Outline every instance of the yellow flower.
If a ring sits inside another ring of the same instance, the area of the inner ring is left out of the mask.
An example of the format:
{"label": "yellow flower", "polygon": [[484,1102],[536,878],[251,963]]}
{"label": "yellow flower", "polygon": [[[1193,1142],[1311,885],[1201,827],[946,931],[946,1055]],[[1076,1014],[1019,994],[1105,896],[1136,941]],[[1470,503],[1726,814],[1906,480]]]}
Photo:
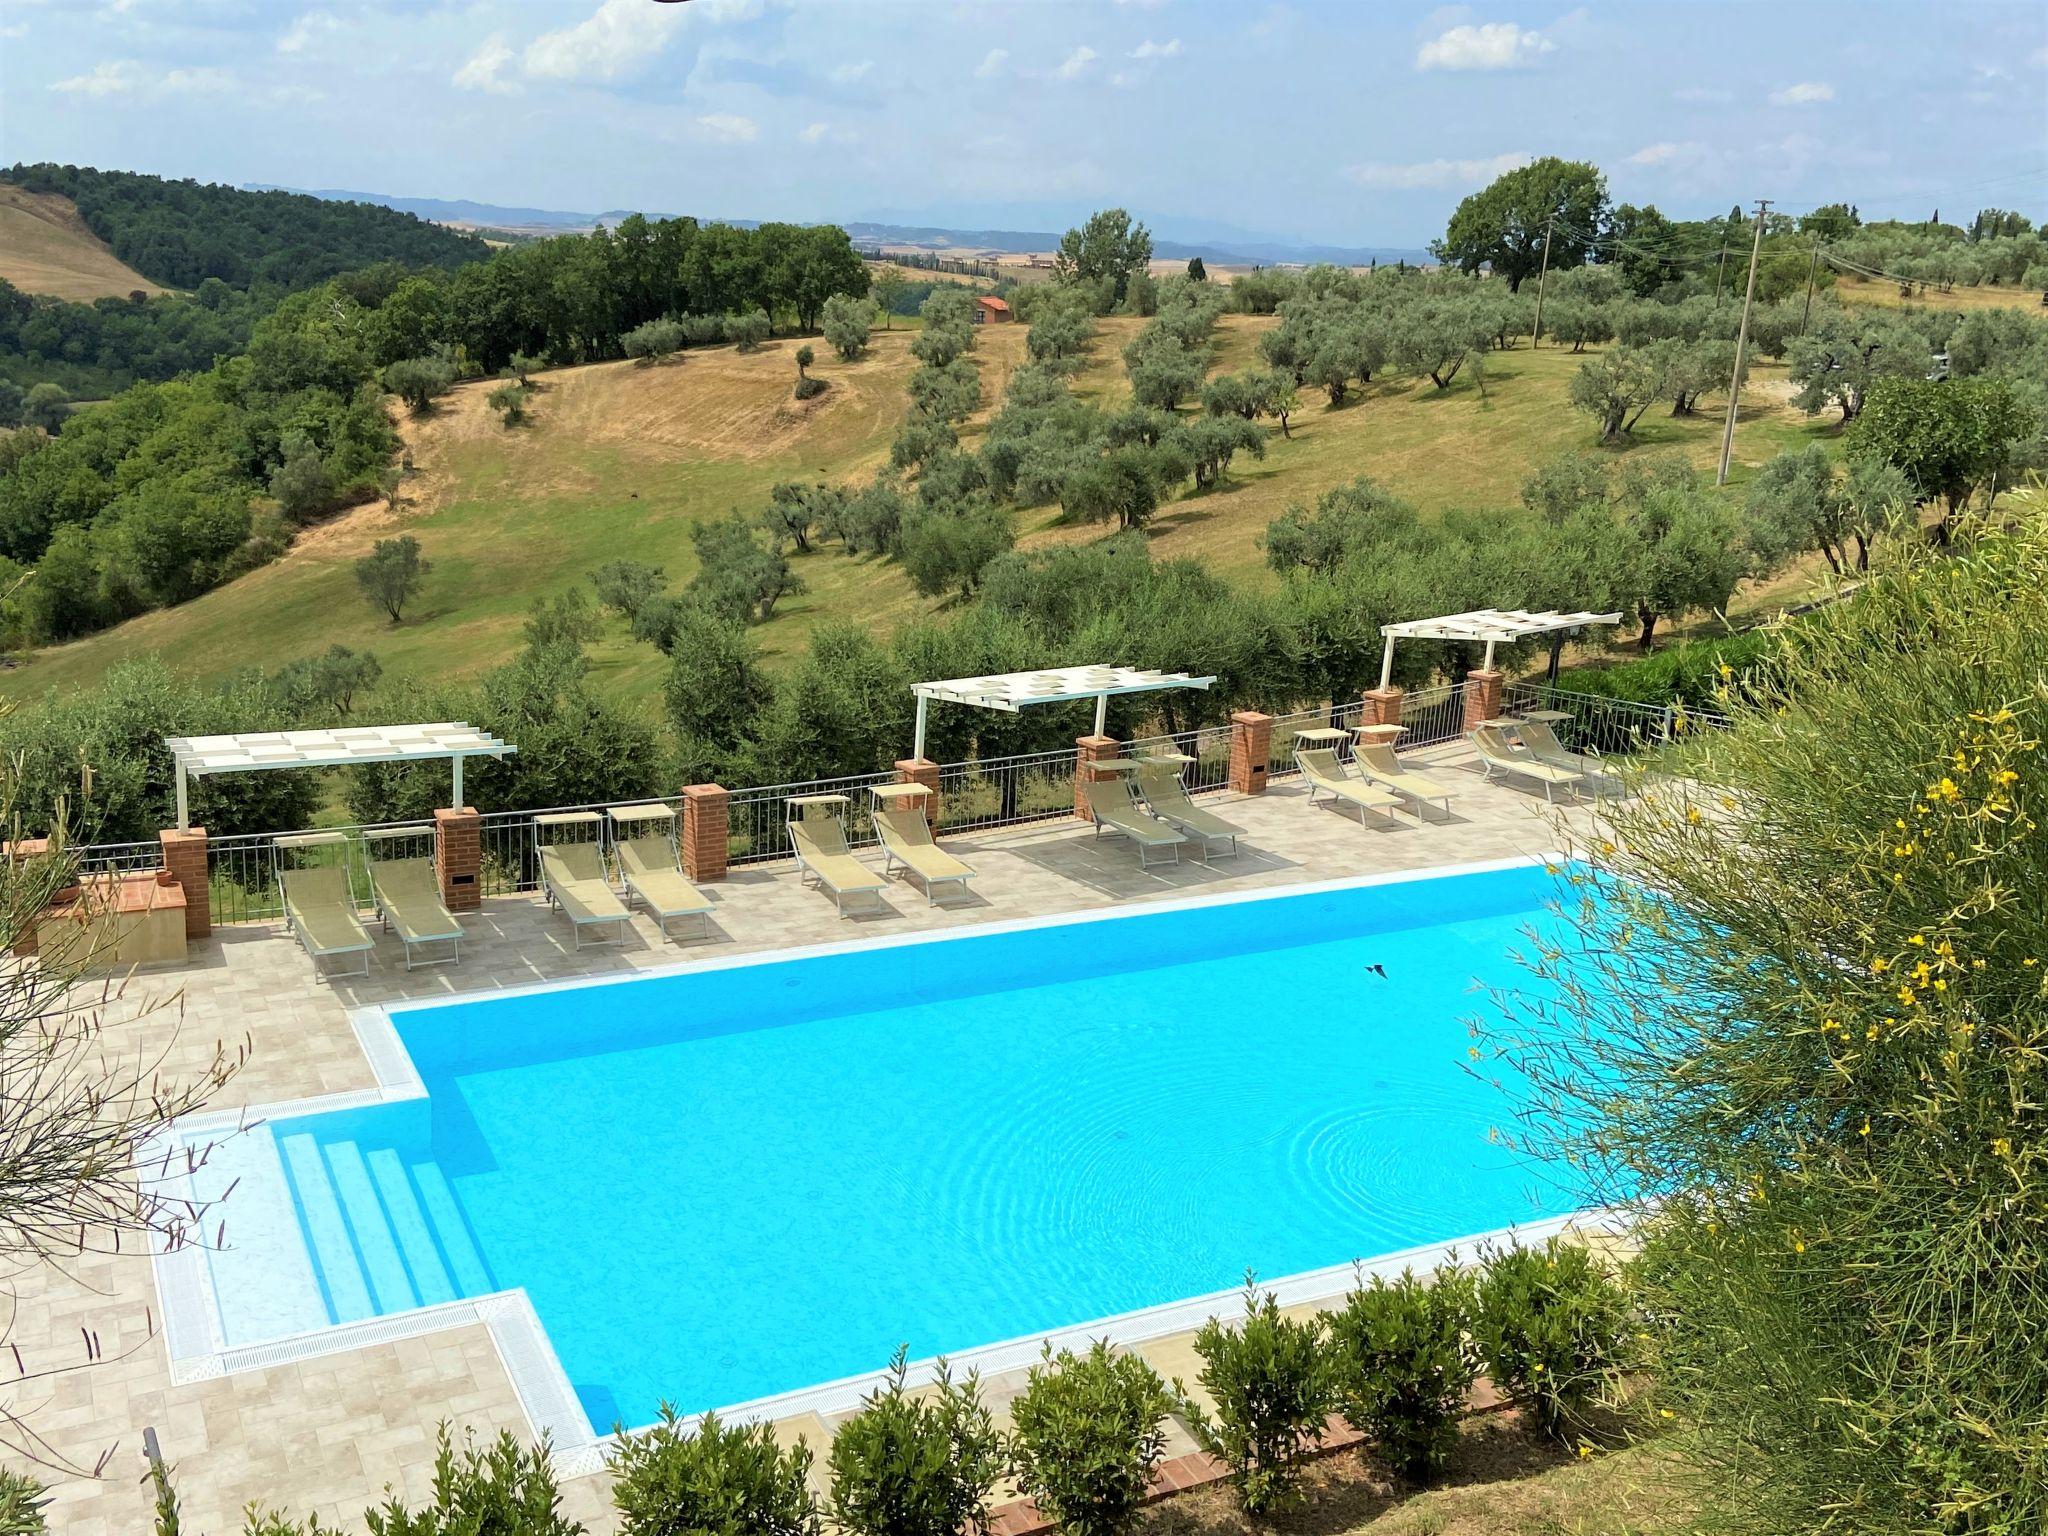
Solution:
{"label": "yellow flower", "polygon": [[1660,1417],[1667,1420],[1675,1419],[1675,1415],[1670,1409],[1659,1409]]}
{"label": "yellow flower", "polygon": [[1700,825],[1703,818],[1698,808],[1688,806],[1686,813],[1686,819],[1689,825]]}
{"label": "yellow flower", "polygon": [[1908,942],[1913,945],[1918,946],[1923,946],[1927,943],[1924,934],[1916,933],[1908,937]]}
{"label": "yellow flower", "polygon": [[1802,1239],[1795,1239],[1794,1248],[1796,1253],[1803,1254],[1806,1250],[1806,1246]]}
{"label": "yellow flower", "polygon": [[1719,674],[1724,682],[1732,679],[1734,672],[1731,665],[1723,661],[1719,666]]}
{"label": "yellow flower", "polygon": [[1867,1138],[1871,1132],[1871,1127],[1870,1122],[1866,1116],[1860,1128],[1860,1135]]}
{"label": "yellow flower", "polygon": [[1901,1004],[1912,1005],[1915,1000],[1915,994],[1910,986],[1901,986],[1896,994]]}
{"label": "yellow flower", "polygon": [[2009,1138],[2000,1137],[1993,1140],[1991,1146],[1993,1154],[2001,1158],[2009,1158],[2012,1150]]}
{"label": "yellow flower", "polygon": [[2014,770],[2006,769],[1996,775],[1995,782],[2001,786],[2008,786],[2016,782],[2019,776]]}
{"label": "yellow flower", "polygon": [[1578,1456],[1582,1459],[1589,1458],[1593,1453],[1593,1448],[1585,1442],[1581,1442],[1578,1447]]}
{"label": "yellow flower", "polygon": [[1871,963],[1872,974],[1881,974],[1890,968],[1891,961],[1883,957],[1876,957]]}
{"label": "yellow flower", "polygon": [[1941,978],[1936,978],[1933,982],[1933,989],[1938,992],[1946,992],[1948,984],[1946,980]]}

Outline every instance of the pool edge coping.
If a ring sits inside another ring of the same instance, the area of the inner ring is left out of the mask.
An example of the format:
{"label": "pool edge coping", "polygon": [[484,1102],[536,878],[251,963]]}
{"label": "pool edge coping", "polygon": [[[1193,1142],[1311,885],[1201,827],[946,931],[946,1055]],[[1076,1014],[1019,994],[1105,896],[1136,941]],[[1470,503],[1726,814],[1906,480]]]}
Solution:
{"label": "pool edge coping", "polygon": [[[203,1240],[172,1245],[160,1237],[152,1245],[152,1281],[158,1299],[171,1383],[180,1385],[297,1363],[482,1323],[533,1432],[547,1440],[561,1476],[592,1475],[607,1466],[615,1436],[592,1425],[524,1288],[513,1288],[230,1347],[221,1336],[219,1307]],[[392,1015],[804,959],[1418,881],[1569,863],[1570,855],[1555,850],[1278,886],[1109,906],[1077,912],[973,923],[954,928],[759,950],[709,959],[683,959],[613,975],[571,978],[393,1004],[351,1007],[346,1015],[376,1082],[369,1087],[202,1114],[170,1125],[142,1145],[144,1165],[283,1119],[425,1098],[427,1093]],[[1032,1364],[1044,1349],[1082,1348],[1099,1338],[1124,1347],[1194,1330],[1244,1294],[1240,1286],[910,1362],[905,1379],[914,1387],[933,1381],[940,1367],[1002,1373]],[[1441,1267],[1465,1249],[1542,1240],[1577,1226],[1618,1231],[1622,1218],[1617,1210],[1594,1208],[1449,1239],[1261,1282],[1285,1307],[1331,1301],[1346,1295],[1362,1277]],[[849,1411],[889,1378],[883,1368],[712,1409],[730,1423]],[[193,1195],[193,1170],[167,1176],[161,1184]]]}

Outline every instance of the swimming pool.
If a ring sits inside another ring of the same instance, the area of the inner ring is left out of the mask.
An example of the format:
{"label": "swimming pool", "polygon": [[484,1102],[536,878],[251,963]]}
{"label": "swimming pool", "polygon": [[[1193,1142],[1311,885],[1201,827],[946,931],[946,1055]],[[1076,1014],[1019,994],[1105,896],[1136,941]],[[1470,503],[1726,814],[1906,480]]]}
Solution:
{"label": "swimming pool", "polygon": [[390,1010],[390,1023],[425,1096],[273,1119],[230,1152],[216,1176],[243,1178],[226,1249],[206,1256],[219,1340],[239,1346],[522,1288],[592,1428],[649,1423],[663,1400],[694,1413],[882,1368],[900,1344],[922,1359],[1226,1290],[1250,1267],[1275,1278],[1565,1213],[1565,1197],[1488,1138],[1511,1110],[1501,1093],[1463,1071],[1477,985],[1527,982],[1511,955],[1545,925],[1557,878],[1539,863],[1219,900],[763,959],[697,964],[663,975]]}

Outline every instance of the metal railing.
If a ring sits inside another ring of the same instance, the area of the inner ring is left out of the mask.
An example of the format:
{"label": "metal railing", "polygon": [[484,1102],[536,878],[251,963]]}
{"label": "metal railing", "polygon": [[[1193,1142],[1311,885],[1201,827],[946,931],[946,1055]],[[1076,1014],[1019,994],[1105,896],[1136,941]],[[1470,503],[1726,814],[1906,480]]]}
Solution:
{"label": "metal railing", "polygon": [[1510,716],[1538,710],[1554,710],[1566,716],[1552,725],[1564,746],[1574,751],[1621,755],[1655,749],[1683,739],[1688,734],[1727,727],[1729,720],[1717,712],[1688,710],[1676,701],[1662,706],[1557,688],[1542,682],[1512,684],[1503,693],[1503,707]]}
{"label": "metal railing", "polygon": [[[1011,757],[948,763],[939,767],[939,833],[951,834],[1072,817],[1076,752],[1063,748]],[[1720,714],[1586,694],[1533,682],[1511,684],[1503,693],[1503,709],[1510,716],[1545,708],[1561,713],[1554,728],[1567,748],[1613,755],[1654,751],[1730,722]],[[893,773],[880,772],[736,790],[728,798],[729,862],[738,866],[791,858],[784,829],[792,798],[817,794],[846,794],[847,839],[855,848],[876,844],[871,787],[894,782]],[[277,833],[224,835],[208,842],[208,902],[216,926],[280,920]],[[487,813],[480,818],[482,896],[532,892],[540,882],[535,816],[570,812],[606,812],[607,804]],[[365,852],[372,846],[380,857],[432,857],[434,834],[431,822],[385,822],[323,828],[350,841],[286,851],[292,867],[348,861],[358,901],[367,907],[371,898]],[[1183,775],[1191,794],[1227,787],[1233,735],[1229,724],[1136,738],[1121,748],[1126,757],[1168,752],[1191,758]],[[1412,692],[1403,699],[1401,752],[1457,741],[1464,734],[1464,689],[1448,684]],[[1274,718],[1269,757],[1269,780],[1295,776],[1294,737],[1299,730],[1333,727],[1348,731],[1361,723],[1366,704],[1356,699]],[[153,841],[84,846],[75,853],[83,872],[122,873],[161,867],[161,846]],[[650,797],[637,803],[662,803],[681,814],[681,797]],[[365,840],[365,834],[402,830],[404,837]],[[608,823],[594,822],[595,835],[607,835]]]}

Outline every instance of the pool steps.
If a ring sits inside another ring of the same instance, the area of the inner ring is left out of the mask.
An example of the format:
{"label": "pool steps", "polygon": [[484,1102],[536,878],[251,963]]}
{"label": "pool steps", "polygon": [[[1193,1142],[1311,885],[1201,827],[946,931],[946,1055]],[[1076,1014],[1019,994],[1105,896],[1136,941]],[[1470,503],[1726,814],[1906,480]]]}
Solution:
{"label": "pool steps", "polygon": [[475,1247],[443,1172],[431,1161],[407,1163],[395,1149],[364,1149],[351,1140],[321,1144],[309,1133],[282,1136],[278,1147],[293,1187],[329,1323],[339,1323],[486,1294],[497,1289]]}

